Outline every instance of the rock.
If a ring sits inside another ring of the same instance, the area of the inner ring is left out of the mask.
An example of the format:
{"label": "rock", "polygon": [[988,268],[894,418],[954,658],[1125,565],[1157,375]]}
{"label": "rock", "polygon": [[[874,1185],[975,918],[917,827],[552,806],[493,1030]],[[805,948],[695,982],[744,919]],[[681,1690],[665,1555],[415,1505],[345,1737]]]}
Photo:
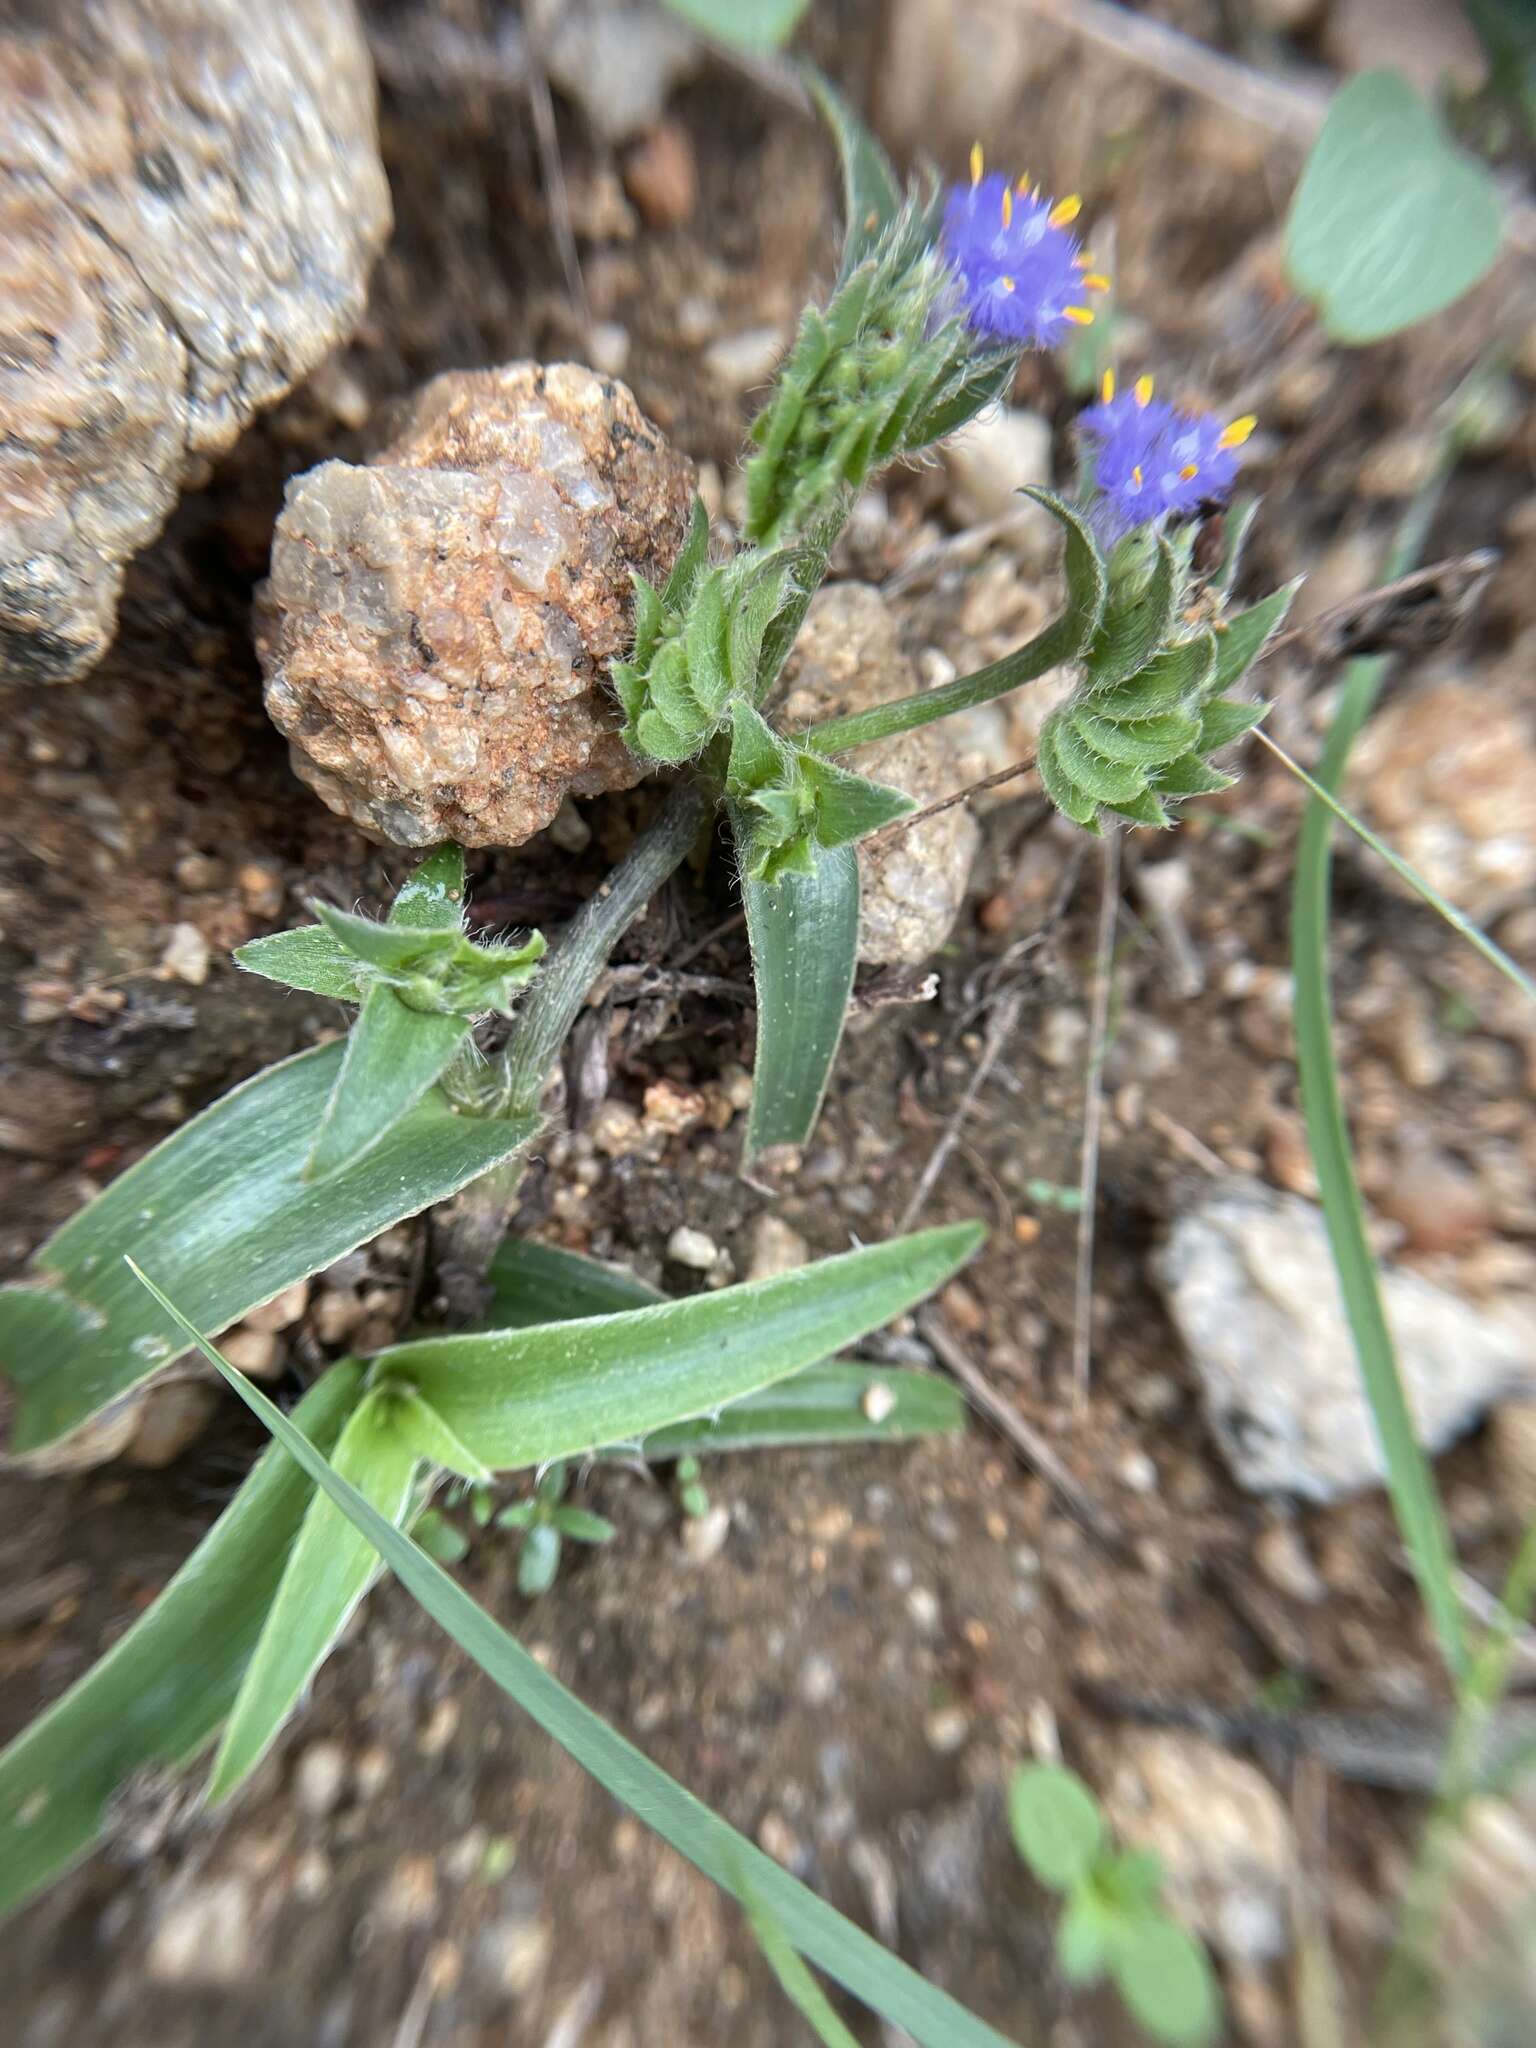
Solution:
{"label": "rock", "polygon": [[1354,751],[1350,796],[1401,857],[1472,918],[1484,923],[1536,891],[1536,744],[1526,712],[1512,702],[1500,702],[1481,687],[1452,681],[1429,686],[1391,703],[1369,723]]}
{"label": "rock", "polygon": [[312,1818],[323,1819],[333,1812],[343,1798],[349,1773],[349,1762],[346,1751],[335,1741],[321,1740],[310,1743],[300,1755],[294,1772],[293,1797],[300,1810]]}
{"label": "rock", "polygon": [[201,1379],[181,1379],[150,1386],[133,1438],[123,1453],[126,1463],[140,1468],[156,1470],[170,1466],[202,1433],[218,1405],[218,1388]]}
{"label": "rock", "polygon": [[669,1259],[692,1270],[707,1271],[714,1265],[719,1254],[719,1249],[714,1240],[705,1233],[681,1224],[671,1234],[666,1245],[666,1254]]}
{"label": "rock", "polygon": [[696,208],[698,194],[697,165],[691,137],[681,123],[668,120],[662,122],[632,147],[624,159],[623,174],[625,189],[647,226],[654,229],[672,228],[688,220]]}
{"label": "rock", "polygon": [[1327,1589],[1296,1526],[1291,1521],[1278,1521],[1263,1529],[1253,1542],[1253,1560],[1268,1582],[1278,1591],[1287,1597],[1309,1605],[1317,1604],[1327,1598]]}
{"label": "rock", "polygon": [[810,1260],[810,1247],[801,1235],[771,1211],[759,1217],[753,1228],[746,1280],[751,1281],[774,1277],[804,1267]]}
{"label": "rock", "polygon": [[682,1531],[682,1546],[687,1563],[696,1565],[710,1562],[722,1551],[730,1532],[730,1510],[723,1504],[716,1503],[701,1516],[690,1516],[685,1520]]}
{"label": "rock", "polygon": [[1536,1400],[1506,1402],[1494,1408],[1489,1418],[1488,1439],[1495,1485],[1500,1498],[1513,1517],[1523,1525],[1536,1520]]}
{"label": "rock", "polygon": [[970,1716],[964,1708],[957,1705],[950,1705],[933,1710],[924,1719],[924,1734],[929,1747],[942,1756],[953,1754],[963,1747],[969,1737],[971,1728]]}
{"label": "rock", "polygon": [[149,1977],[162,1983],[231,1985],[248,1975],[251,1963],[250,1940],[252,1901],[245,1881],[234,1875],[207,1880],[193,1875],[191,1889],[166,1904],[148,1947],[144,1968]]}
{"label": "rock", "polygon": [[0,187],[0,251],[4,251],[0,369],[0,676],[31,683],[68,681],[87,673],[111,643],[125,562],[161,530],[182,486],[351,333],[363,309],[368,271],[390,227],[388,190],[376,145],[373,70],[352,0],[100,0],[88,7],[9,9],[0,39],[0,98],[12,111]]}
{"label": "rock", "polygon": [[189,922],[179,922],[172,927],[159,964],[161,978],[174,979],[193,985],[201,985],[207,981],[212,950],[206,938],[196,925]]}
{"label": "rock", "polygon": [[[1283,1491],[1318,1500],[1335,1499],[1381,1483],[1385,1472],[1343,1311],[1321,1211],[1308,1202],[1245,1180],[1226,1181],[1176,1221],[1153,1269],[1200,1378],[1208,1422],[1237,1480],[1254,1492]],[[1536,1302],[1479,1308],[1411,1271],[1387,1269],[1382,1276],[1386,1309],[1422,1442],[1436,1452],[1473,1425],[1489,1405],[1518,1391],[1536,1388]]]}
{"label": "rock", "polygon": [[702,44],[681,23],[660,8],[614,0],[567,0],[556,6],[542,0],[537,12],[547,19],[542,54],[549,78],[579,105],[599,136],[611,143],[619,143],[657,124],[671,88],[697,71],[703,60]]}
{"label": "rock", "polygon": [[[962,804],[916,827],[858,847],[863,889],[859,957],[866,964],[922,964],[946,941],[960,912],[980,836],[976,820]],[[781,722],[790,731],[845,711],[860,710],[914,693],[920,686],[916,670],[900,646],[893,617],[873,585],[842,583],[823,588],[812,601],[799,641],[786,666]],[[900,788],[923,804],[951,793],[966,782],[970,766],[944,722],[857,749],[843,759],[860,772]]]}
{"label": "rock", "polygon": [[279,1332],[287,1329],[301,1320],[308,1304],[310,1284],[306,1279],[292,1284],[261,1306],[253,1310],[244,1318],[242,1328],[260,1332]]}
{"label": "rock", "polygon": [[[246,1323],[231,1331],[221,1342],[221,1348],[227,1361],[250,1378],[264,1380],[275,1378],[281,1371],[285,1356],[283,1344],[277,1332]],[[329,1295],[323,1300],[331,1302],[343,1300],[341,1295]],[[321,1328],[322,1341],[340,1341],[327,1336]]]}
{"label": "rock", "polygon": [[776,326],[762,326],[718,338],[704,352],[704,369],[728,393],[742,393],[766,385],[784,348],[785,338],[783,330]]}
{"label": "rock", "polygon": [[1046,539],[1057,528],[1047,511],[1018,495],[1023,484],[1048,485],[1051,480],[1052,429],[1048,420],[1032,411],[998,405],[987,409],[943,443],[940,454],[949,480],[948,508],[957,525],[964,527],[1009,518],[1036,529]]}
{"label": "rock", "polygon": [[407,406],[394,439],[364,466],[331,461],[290,482],[273,543],[271,577],[258,591],[256,633],[270,716],[290,741],[294,769],[326,802],[375,837],[408,844],[516,845],[552,822],[566,798],[632,786],[643,771],[621,742],[604,664],[629,644],[633,569],[663,581],[682,540],[690,499],[692,468],[642,415],[626,388],[578,366],[520,364],[435,378]]}
{"label": "rock", "polygon": [[1260,1770],[1204,1738],[1162,1731],[1134,1731],[1124,1736],[1101,1801],[1107,1818],[1123,1840],[1156,1853],[1163,1869],[1165,1899],[1173,1914],[1234,1964],[1255,1964],[1283,1955],[1290,1946],[1288,1899],[1296,1857],[1286,1806]]}
{"label": "rock", "polygon": [[883,139],[898,146],[917,147],[942,155],[947,149],[962,154],[972,138],[1002,132],[1015,117],[1031,67],[1031,44],[1044,39],[1044,30],[1010,0],[971,0],[961,9],[950,0],[895,0],[887,33],[889,43],[879,70],[875,123]]}
{"label": "rock", "polygon": [[476,1938],[472,1953],[476,1976],[489,1992],[514,2000],[527,1998],[538,1988],[546,1972],[554,1944],[550,1928],[531,1911],[513,1911],[490,1923]]}

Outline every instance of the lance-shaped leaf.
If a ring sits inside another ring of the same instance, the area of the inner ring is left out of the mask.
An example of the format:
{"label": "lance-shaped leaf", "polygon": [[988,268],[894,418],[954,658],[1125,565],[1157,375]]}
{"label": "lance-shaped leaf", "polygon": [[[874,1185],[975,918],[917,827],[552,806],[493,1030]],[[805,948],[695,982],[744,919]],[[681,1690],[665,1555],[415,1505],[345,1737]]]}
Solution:
{"label": "lance-shaped leaf", "polygon": [[[12,1911],[86,1852],[109,1821],[113,1802],[142,1771],[177,1768],[197,1753],[228,1713],[312,1494],[312,1483],[285,1451],[271,1445],[215,1523],[153,1602],[97,1663],[0,1754],[0,1913]],[[328,1372],[295,1408],[290,1425],[327,1454],[357,1398],[363,1369],[347,1361]]]}
{"label": "lance-shaped leaf", "polygon": [[1209,689],[1215,695],[1223,694],[1247,671],[1285,620],[1303,580],[1298,577],[1247,609],[1227,619],[1216,637],[1216,663]]}
{"label": "lance-shaped leaf", "polygon": [[425,930],[462,930],[466,887],[464,849],[449,841],[428,854],[398,891],[388,915],[390,925]]}
{"label": "lance-shaped leaf", "polygon": [[274,1435],[369,1541],[416,1599],[473,1661],[602,1785],[731,1896],[744,1900],[749,1893],[773,1914],[796,1948],[926,2048],[1011,2048],[1002,2036],[909,1968],[711,1812],[576,1699],[402,1531],[392,1526],[312,1448],[270,1401],[204,1345],[205,1352]]}
{"label": "lance-shaped leaf", "polygon": [[433,1089],[360,1162],[321,1184],[304,1180],[303,1167],[345,1051],[339,1043],[301,1054],[252,1078],[176,1132],[126,1172],[40,1248],[33,1263],[40,1283],[0,1288],[0,1374],[18,1397],[8,1450],[27,1453],[62,1436],[175,1357],[183,1347],[177,1328],[133,1280],[121,1261],[129,1252],[156,1270],[176,1275],[185,1308],[203,1330],[219,1331],[294,1282],[323,1268],[385,1228],[445,1197],[522,1150],[539,1128],[536,1117],[501,1120],[462,1117]]}
{"label": "lance-shaped leaf", "polygon": [[901,733],[994,699],[1083,654],[1099,632],[1104,613],[1107,583],[1102,557],[1079,513],[1049,492],[1028,486],[1023,493],[1043,505],[1066,530],[1064,568],[1069,600],[1060,616],[1025,646],[982,669],[945,685],[820,724],[805,735],[804,744],[819,753],[831,754]]}
{"label": "lance-shaped leaf", "polygon": [[470,1017],[410,1009],[390,986],[378,984],[369,991],[346,1042],[343,1061],[305,1168],[306,1179],[325,1180],[365,1158],[434,1085],[468,1039],[474,1026]]}
{"label": "lance-shaped leaf", "polygon": [[[373,1548],[329,1498],[312,1496],[229,1716],[209,1780],[208,1797],[213,1802],[230,1795],[262,1758],[378,1572],[379,1561]],[[394,1526],[403,1522],[413,1502],[413,1480],[419,1460],[409,1432],[400,1428],[392,1399],[376,1390],[365,1395],[346,1422],[333,1453],[333,1466]]]}
{"label": "lance-shaped leaf", "polygon": [[1098,629],[1083,656],[1088,683],[1096,690],[1105,689],[1138,673],[1168,641],[1182,589],[1182,578],[1177,560],[1165,536],[1157,535],[1150,573],[1142,587],[1119,598],[1112,593]]}
{"label": "lance-shaped leaf", "polygon": [[[845,848],[815,848],[810,874],[786,874],[774,883],[743,876],[742,885],[757,998],[757,1029],[752,1098],[745,1143],[747,1160],[773,1145],[803,1145],[814,1129],[844,1026],[856,966],[860,907],[860,880],[856,854]],[[739,844],[749,829],[733,806],[732,825]]]}
{"label": "lance-shaped leaf", "polygon": [[984,1233],[968,1224],[938,1229],[845,1255],[775,1278],[602,1317],[522,1329],[420,1340],[383,1351],[374,1362],[379,1379],[412,1387],[473,1452],[496,1470],[514,1469],[625,1442],[706,1413],[817,1362],[918,1301],[974,1253]]}
{"label": "lance-shaped leaf", "polygon": [[[622,1449],[624,1454],[659,1461],[684,1455],[853,1441],[890,1441],[964,1430],[966,1418],[964,1399],[954,1382],[935,1373],[824,1361],[715,1412],[666,1428]],[[666,1298],[628,1271],[573,1253],[520,1238],[507,1238],[495,1254],[488,1277],[492,1292],[486,1320],[489,1327],[519,1327],[646,1306]]]}
{"label": "lance-shaped leaf", "polygon": [[258,938],[236,949],[233,958],[241,968],[295,989],[354,1003],[362,1000],[368,971],[357,955],[324,925],[319,923]]}
{"label": "lance-shaped leaf", "polygon": [[806,64],[801,73],[836,143],[843,173],[846,215],[844,242],[838,282],[846,280],[876,245],[883,229],[897,216],[902,202],[900,187],[888,157],[860,118],[818,70]]}

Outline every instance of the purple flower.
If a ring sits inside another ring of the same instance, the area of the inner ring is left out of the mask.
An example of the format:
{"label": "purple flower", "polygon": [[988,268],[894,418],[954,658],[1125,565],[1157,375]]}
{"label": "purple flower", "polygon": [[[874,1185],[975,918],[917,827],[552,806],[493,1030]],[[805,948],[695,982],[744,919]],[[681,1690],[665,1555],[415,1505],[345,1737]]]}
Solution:
{"label": "purple flower", "polygon": [[1067,230],[1082,205],[1076,195],[1055,203],[1031,187],[1027,177],[1013,183],[998,173],[984,175],[980,145],[972,150],[970,185],[952,187],[944,210],[943,248],[957,278],[968,322],[979,333],[997,342],[1043,348],[1058,344],[1072,325],[1087,326],[1094,318],[1083,293],[1108,289],[1109,279],[1093,273],[1077,237]]}
{"label": "purple flower", "polygon": [[1104,374],[1101,402],[1081,413],[1077,428],[1092,443],[1094,492],[1089,519],[1106,548],[1134,529],[1173,513],[1190,513],[1203,503],[1224,498],[1237,476],[1240,448],[1257,424],[1251,415],[1223,424],[1213,415],[1183,410],[1153,398],[1153,379],[1142,376],[1130,390],[1116,395],[1113,371]]}

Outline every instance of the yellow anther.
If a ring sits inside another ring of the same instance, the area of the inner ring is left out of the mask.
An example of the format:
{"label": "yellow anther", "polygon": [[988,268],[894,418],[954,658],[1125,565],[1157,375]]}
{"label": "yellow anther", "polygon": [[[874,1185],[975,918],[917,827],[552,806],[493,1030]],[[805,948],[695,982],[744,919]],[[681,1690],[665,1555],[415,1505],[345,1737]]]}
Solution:
{"label": "yellow anther", "polygon": [[1182,481],[1189,481],[1198,475],[1198,464],[1190,463],[1181,468],[1179,476]]}
{"label": "yellow anther", "polygon": [[1137,403],[1144,408],[1150,401],[1153,395],[1154,381],[1151,375],[1144,375],[1137,379],[1134,389]]}
{"label": "yellow anther", "polygon": [[1049,215],[1049,223],[1055,227],[1065,226],[1077,217],[1081,210],[1081,196],[1073,194],[1059,201],[1052,208]]}
{"label": "yellow anther", "polygon": [[1101,380],[1101,398],[1104,403],[1108,403],[1114,399],[1116,388],[1116,377],[1113,369],[1106,369]]}
{"label": "yellow anther", "polygon": [[972,144],[970,155],[970,171],[972,186],[978,184],[983,176],[984,166],[984,156],[982,146],[978,140]]}
{"label": "yellow anther", "polygon": [[1234,420],[1222,431],[1217,444],[1220,449],[1227,450],[1243,445],[1249,438],[1257,425],[1257,418],[1253,415],[1245,415]]}
{"label": "yellow anther", "polygon": [[1001,196],[1001,211],[1002,225],[1005,230],[1011,228],[1014,206],[1014,196],[1010,187],[1004,186]]}
{"label": "yellow anther", "polygon": [[1027,172],[1021,174],[1017,179],[1015,189],[1019,196],[1028,197],[1032,189],[1030,177]]}
{"label": "yellow anther", "polygon": [[1016,290],[1016,281],[1014,277],[1010,276],[1004,276],[1000,278],[1000,282],[1005,290],[1011,294]]}
{"label": "yellow anther", "polygon": [[1111,287],[1111,280],[1107,275],[1100,273],[1089,273],[1083,277],[1082,282],[1085,289],[1098,292],[1108,291]]}
{"label": "yellow anther", "polygon": [[1093,324],[1095,316],[1091,308],[1080,306],[1070,306],[1064,309],[1064,317],[1080,326],[1085,326]]}
{"label": "yellow anther", "polygon": [[1139,488],[1143,485],[1144,479],[1143,468],[1139,465],[1135,465],[1132,471],[1132,478],[1135,485]]}

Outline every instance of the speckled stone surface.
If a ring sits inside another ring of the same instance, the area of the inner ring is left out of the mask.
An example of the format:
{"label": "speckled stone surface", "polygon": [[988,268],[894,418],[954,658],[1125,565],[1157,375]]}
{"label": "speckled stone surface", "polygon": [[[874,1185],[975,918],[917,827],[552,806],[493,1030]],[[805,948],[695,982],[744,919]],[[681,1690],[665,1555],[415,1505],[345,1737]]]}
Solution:
{"label": "speckled stone surface", "polygon": [[69,681],[89,671],[112,641],[125,561],[160,531],[185,480],[230,446],[255,413],[284,395],[353,330],[363,306],[369,269],[390,227],[389,193],[377,150],[372,65],[350,0],[73,0],[68,6],[7,9],[0,23],[0,102],[6,109],[0,197],[0,678],[26,683]]}
{"label": "speckled stone surface", "polygon": [[644,770],[621,743],[605,664],[629,644],[633,568],[661,583],[682,541],[692,489],[692,467],[642,415],[626,387],[577,366],[520,364],[482,372],[448,373],[424,387],[400,417],[394,439],[365,467],[330,461],[291,483],[274,541],[271,577],[258,598],[257,635],[270,715],[291,743],[295,771],[330,805],[375,837],[406,844],[516,845],[552,821],[566,795],[588,796],[634,784]]}

